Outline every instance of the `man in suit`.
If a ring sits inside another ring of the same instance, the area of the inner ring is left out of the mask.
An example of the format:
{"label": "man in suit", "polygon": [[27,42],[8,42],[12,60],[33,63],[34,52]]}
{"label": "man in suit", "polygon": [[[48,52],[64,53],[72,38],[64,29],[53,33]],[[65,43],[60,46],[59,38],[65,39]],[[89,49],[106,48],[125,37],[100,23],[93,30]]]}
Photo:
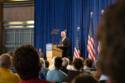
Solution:
{"label": "man in suit", "polygon": [[70,59],[71,61],[72,59],[72,46],[71,42],[69,38],[67,38],[66,33],[67,32],[63,31],[61,33],[61,38],[62,38],[59,45],[58,46],[61,50],[62,48],[62,57],[66,57]]}

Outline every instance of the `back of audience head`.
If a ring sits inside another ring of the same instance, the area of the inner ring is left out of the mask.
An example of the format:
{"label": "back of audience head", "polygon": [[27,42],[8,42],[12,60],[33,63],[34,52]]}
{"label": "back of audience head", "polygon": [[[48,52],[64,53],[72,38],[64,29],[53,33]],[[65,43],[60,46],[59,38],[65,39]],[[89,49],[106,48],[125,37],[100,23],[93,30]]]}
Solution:
{"label": "back of audience head", "polygon": [[54,65],[56,69],[60,69],[62,66],[62,58],[60,57],[56,57],[54,63]]}
{"label": "back of audience head", "polygon": [[83,67],[83,60],[81,58],[77,58],[73,61],[73,65],[76,70],[81,70]]}
{"label": "back of audience head", "polygon": [[40,62],[41,68],[45,68],[45,60],[42,58],[40,58]]}
{"label": "back of audience head", "polygon": [[13,66],[13,60],[14,52],[10,51],[8,53],[10,57],[11,61],[11,66]]}
{"label": "back of audience head", "polygon": [[84,63],[87,67],[92,68],[93,62],[91,59],[85,59]]}
{"label": "back of audience head", "polygon": [[83,72],[85,73],[79,74],[81,75],[76,76],[72,82],[73,83],[98,83],[97,80],[96,81],[90,73]]}
{"label": "back of audience head", "polygon": [[39,57],[37,53],[37,52],[33,46],[29,45],[25,45],[20,47],[15,51],[14,60],[14,64],[18,74],[20,75],[21,79],[26,80],[34,78],[37,78],[40,70],[40,62]]}
{"label": "back of audience head", "polygon": [[125,72],[125,59],[124,61],[125,57],[125,37],[124,39],[125,35],[125,0],[119,0],[123,2],[121,4],[121,2],[111,6],[106,10],[105,10],[102,20],[98,29],[98,39],[100,40],[101,50],[100,54],[101,56],[100,55],[101,62],[104,66],[103,72],[107,74],[110,78],[112,81],[112,83],[125,83],[125,76],[124,78]]}
{"label": "back of audience head", "polygon": [[0,67],[9,69],[11,65],[11,61],[10,57],[8,53],[3,53],[5,54],[1,54],[0,59]]}

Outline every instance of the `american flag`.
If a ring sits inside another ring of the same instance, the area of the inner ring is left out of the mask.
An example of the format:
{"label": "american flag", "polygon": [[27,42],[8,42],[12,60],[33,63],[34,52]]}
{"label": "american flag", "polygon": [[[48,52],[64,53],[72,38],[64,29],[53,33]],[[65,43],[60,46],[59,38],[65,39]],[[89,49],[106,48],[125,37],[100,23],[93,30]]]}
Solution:
{"label": "american flag", "polygon": [[92,12],[91,14],[89,28],[88,41],[87,43],[89,44],[87,44],[88,58],[94,61],[96,60],[96,54],[95,43],[94,34],[93,25]]}
{"label": "american flag", "polygon": [[78,32],[75,32],[75,40],[74,53],[74,58],[79,58],[80,56],[80,44],[79,46],[80,42],[80,26],[79,28],[78,26],[76,31]]}
{"label": "american flag", "polygon": [[74,58],[79,58],[80,56],[80,50],[75,47],[74,50]]}

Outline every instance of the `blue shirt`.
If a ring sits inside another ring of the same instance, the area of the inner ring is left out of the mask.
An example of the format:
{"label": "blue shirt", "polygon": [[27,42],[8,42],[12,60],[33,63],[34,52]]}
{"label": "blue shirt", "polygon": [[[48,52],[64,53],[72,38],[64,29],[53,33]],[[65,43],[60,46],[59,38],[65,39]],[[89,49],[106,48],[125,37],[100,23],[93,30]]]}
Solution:
{"label": "blue shirt", "polygon": [[52,81],[60,83],[63,81],[66,76],[66,75],[63,71],[55,69],[53,70],[48,71],[46,79],[49,81]]}

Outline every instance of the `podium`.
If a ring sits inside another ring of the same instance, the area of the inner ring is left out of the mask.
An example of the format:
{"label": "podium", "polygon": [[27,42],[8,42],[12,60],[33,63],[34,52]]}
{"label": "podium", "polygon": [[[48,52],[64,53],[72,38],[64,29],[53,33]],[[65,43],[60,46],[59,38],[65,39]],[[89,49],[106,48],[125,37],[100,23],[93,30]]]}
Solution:
{"label": "podium", "polygon": [[52,64],[52,60],[53,58],[59,56],[57,57],[62,57],[62,50],[56,47],[58,46],[55,44],[49,43],[47,44],[46,45],[46,52],[47,60],[49,61],[50,65]]}

